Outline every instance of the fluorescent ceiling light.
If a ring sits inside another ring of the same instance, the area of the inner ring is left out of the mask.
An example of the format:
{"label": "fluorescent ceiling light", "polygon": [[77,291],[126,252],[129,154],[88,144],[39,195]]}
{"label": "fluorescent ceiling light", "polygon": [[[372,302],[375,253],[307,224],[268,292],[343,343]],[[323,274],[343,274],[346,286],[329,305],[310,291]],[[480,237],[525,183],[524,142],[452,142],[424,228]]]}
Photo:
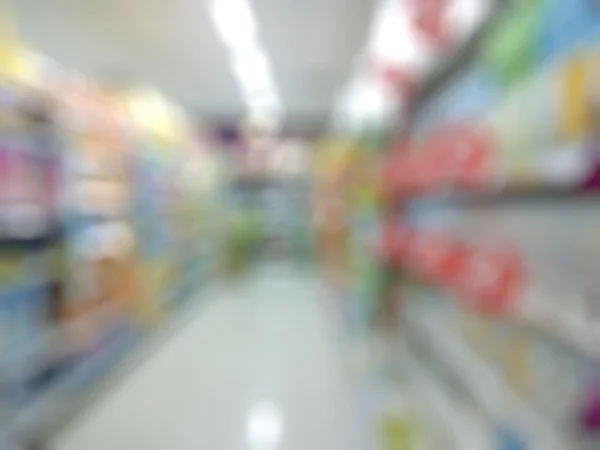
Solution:
{"label": "fluorescent ceiling light", "polygon": [[233,70],[242,91],[245,103],[252,114],[281,115],[282,107],[272,76],[269,61],[265,53],[258,48],[255,48],[250,51],[241,54],[235,55],[232,62]]}
{"label": "fluorescent ceiling light", "polygon": [[281,114],[282,107],[272,75],[270,62],[266,54],[261,47],[258,37],[258,27],[253,14],[249,0],[210,0],[210,14],[220,36],[230,52],[232,70],[244,100],[249,109],[251,114],[257,113]]}
{"label": "fluorescent ceiling light", "polygon": [[281,114],[282,110],[282,104],[275,90],[265,90],[267,91],[254,93],[245,96],[244,99],[247,106],[251,112],[256,113],[276,114],[277,115]]}
{"label": "fluorescent ceiling light", "polygon": [[210,8],[210,14],[217,30],[223,42],[231,49],[235,51],[239,51],[254,43],[256,39],[257,27],[251,7],[247,0],[212,0]]}
{"label": "fluorescent ceiling light", "polygon": [[272,79],[269,61],[264,52],[257,48],[235,55],[232,64],[234,73],[245,94],[272,89],[274,84]]}

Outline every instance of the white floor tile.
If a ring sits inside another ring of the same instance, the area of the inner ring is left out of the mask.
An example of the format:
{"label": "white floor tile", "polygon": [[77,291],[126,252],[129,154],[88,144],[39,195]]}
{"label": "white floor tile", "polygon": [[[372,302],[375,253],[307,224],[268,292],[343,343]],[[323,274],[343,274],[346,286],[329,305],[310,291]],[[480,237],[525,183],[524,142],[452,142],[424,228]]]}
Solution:
{"label": "white floor tile", "polygon": [[[355,444],[354,401],[350,381],[342,366],[331,315],[326,312],[324,292],[314,278],[283,267],[267,267],[241,285],[219,290],[212,302],[196,309],[195,316],[151,358],[75,424],[58,437],[53,448],[58,450],[351,450]],[[248,441],[263,439],[263,447]],[[279,438],[279,445],[271,444]]]}

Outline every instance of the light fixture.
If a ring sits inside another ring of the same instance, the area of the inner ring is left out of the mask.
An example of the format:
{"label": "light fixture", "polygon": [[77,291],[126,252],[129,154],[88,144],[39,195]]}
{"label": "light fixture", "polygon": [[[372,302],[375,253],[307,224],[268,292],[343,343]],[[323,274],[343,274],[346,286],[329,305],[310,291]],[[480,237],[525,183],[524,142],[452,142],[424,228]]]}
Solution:
{"label": "light fixture", "polygon": [[268,115],[279,121],[283,109],[272,74],[268,56],[261,46],[258,37],[258,29],[249,0],[211,0],[210,7],[210,15],[221,38],[231,54],[231,67],[250,115]]}
{"label": "light fixture", "polygon": [[257,27],[251,7],[247,0],[211,0],[210,11],[210,15],[222,41],[232,52],[239,52],[256,41]]}
{"label": "light fixture", "polygon": [[211,0],[210,7],[210,15],[221,38],[227,47],[231,55],[231,68],[241,92],[242,97],[251,115],[268,115],[279,121],[283,109],[272,74],[270,62],[266,53],[261,46],[258,37],[258,27],[249,0]]}
{"label": "light fixture", "polygon": [[267,118],[270,123],[279,124],[283,121],[283,107],[277,91],[275,87],[272,83],[266,83],[264,87],[261,89],[244,93],[243,99],[248,111],[249,116]]}
{"label": "light fixture", "polygon": [[248,95],[244,99],[246,104],[251,111],[266,111],[275,112],[281,110],[282,106],[278,96],[275,90],[269,89],[268,90],[260,91],[255,92]]}
{"label": "light fixture", "polygon": [[269,62],[264,52],[259,48],[254,48],[250,50],[234,56],[232,63],[233,71],[244,93],[249,94],[256,92],[273,89],[273,84]]}

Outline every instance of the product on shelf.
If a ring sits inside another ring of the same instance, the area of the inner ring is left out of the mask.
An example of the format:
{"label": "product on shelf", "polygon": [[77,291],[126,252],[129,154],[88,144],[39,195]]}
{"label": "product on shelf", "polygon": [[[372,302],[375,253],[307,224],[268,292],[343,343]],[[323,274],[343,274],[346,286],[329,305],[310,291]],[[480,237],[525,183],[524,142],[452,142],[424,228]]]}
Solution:
{"label": "product on shelf", "polygon": [[441,367],[464,377],[475,408],[488,419],[492,448],[594,448],[598,369],[596,297],[597,290],[594,272],[599,260],[598,240],[590,230],[600,225],[597,208],[598,181],[596,107],[598,92],[599,11],[588,1],[550,0],[520,3],[504,13],[473,60],[458,70],[450,82],[415,111],[408,141],[404,135],[401,144],[409,150],[397,153],[392,145],[385,154],[381,188],[397,219],[388,221],[379,237],[383,259],[403,272],[410,272],[416,285],[406,298],[417,305],[410,311],[407,326],[420,328],[419,339],[426,339]]}
{"label": "product on shelf", "polygon": [[56,286],[62,284],[63,279],[53,277],[45,256],[49,248],[61,246],[59,204],[61,153],[56,137],[49,98],[40,86],[43,67],[32,52],[12,36],[6,36],[4,27],[0,43],[0,89],[3,100],[0,111],[0,302],[2,339],[0,357],[0,424],[10,420],[15,412],[42,392],[61,370],[60,350],[52,338],[54,331],[60,322],[54,311],[60,307],[60,300],[55,297]]}
{"label": "product on shelf", "polygon": [[128,214],[131,195],[130,152],[126,130],[127,124],[123,104],[115,93],[88,80],[73,77],[66,78],[63,87],[65,95],[57,113],[60,117],[63,137],[68,149],[66,153],[66,191],[69,195],[66,218],[69,277],[67,295],[67,305],[63,313],[65,320],[72,332],[79,336],[72,341],[77,346],[71,350],[80,356],[93,354],[106,336],[113,333],[114,327],[123,320],[127,320],[127,310],[137,294],[134,280],[136,238]]}
{"label": "product on shelf", "polygon": [[[0,32],[0,89],[3,101],[0,110],[0,431],[26,446],[60,419],[91,389],[91,384],[107,373],[145,334],[149,310],[161,303],[161,318],[178,303],[170,300],[193,296],[216,258],[221,231],[217,210],[220,171],[206,168],[220,166],[207,141],[202,150],[194,130],[175,106],[132,105],[133,94],[109,87],[61,68],[21,44],[2,13]],[[193,175],[185,171],[197,167]]]}

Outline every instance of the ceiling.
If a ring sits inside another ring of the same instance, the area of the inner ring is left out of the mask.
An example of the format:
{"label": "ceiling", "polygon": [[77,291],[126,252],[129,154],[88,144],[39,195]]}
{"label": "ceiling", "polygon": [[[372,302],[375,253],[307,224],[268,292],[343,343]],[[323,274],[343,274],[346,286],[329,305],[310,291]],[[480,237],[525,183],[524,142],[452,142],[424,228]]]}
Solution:
{"label": "ceiling", "polygon": [[[35,48],[63,65],[100,79],[118,83],[151,83],[205,120],[232,121],[245,112],[242,97],[230,69],[228,54],[216,34],[203,0],[14,0],[22,38]],[[355,55],[364,45],[375,0],[253,0],[252,4],[259,27],[260,39],[271,61],[273,74],[289,122],[300,127],[309,128],[325,123],[330,117],[334,99],[351,71]]]}

